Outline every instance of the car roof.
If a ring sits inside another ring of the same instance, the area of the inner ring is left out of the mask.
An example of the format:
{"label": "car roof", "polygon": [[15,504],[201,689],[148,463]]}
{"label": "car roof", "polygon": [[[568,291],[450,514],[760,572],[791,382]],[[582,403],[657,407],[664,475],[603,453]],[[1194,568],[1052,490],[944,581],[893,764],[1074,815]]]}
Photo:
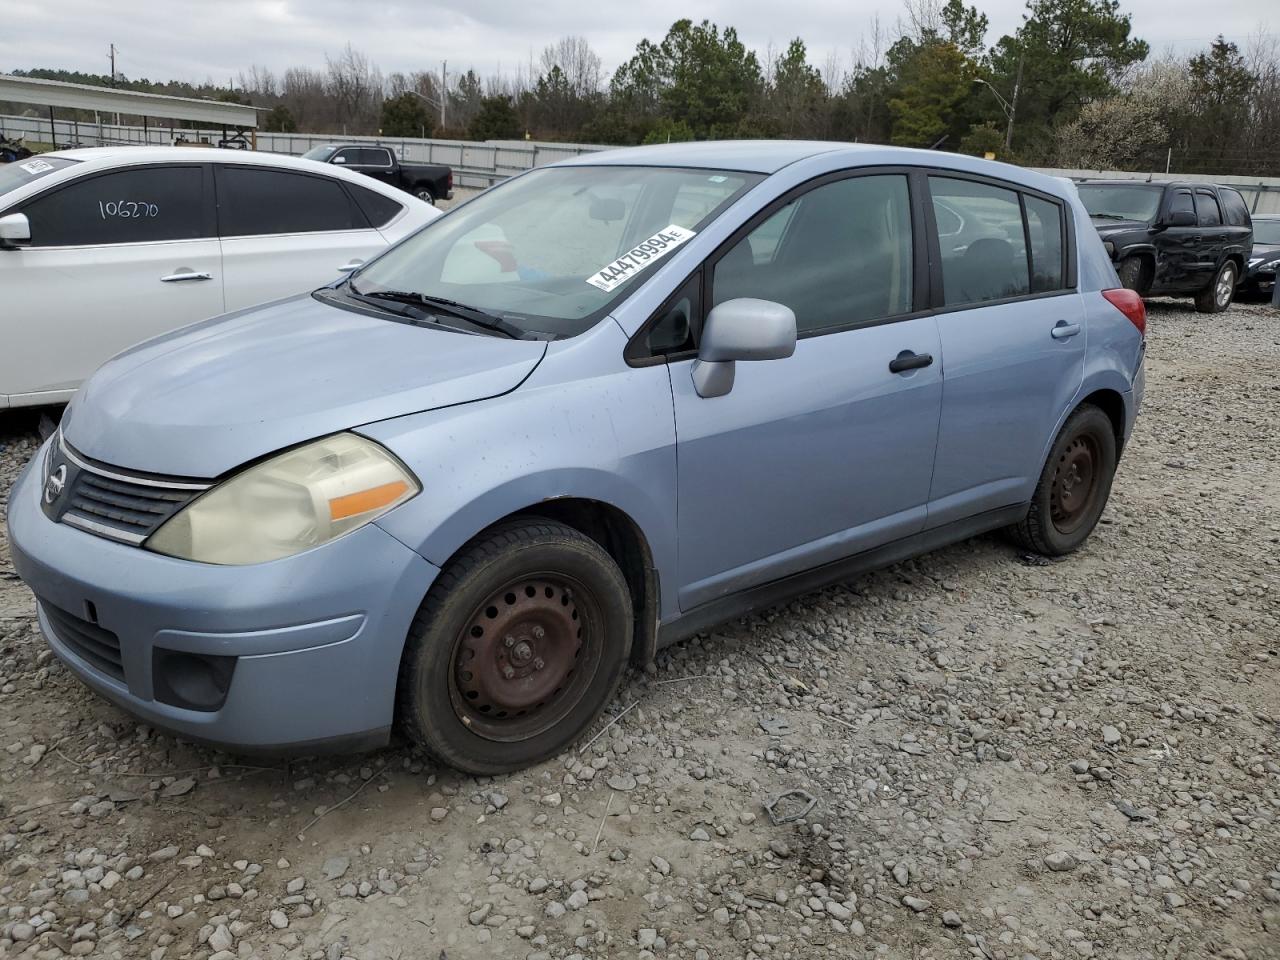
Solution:
{"label": "car roof", "polygon": [[1009,164],[956,153],[884,145],[825,141],[707,141],[624,148],[585,154],[557,162],[551,167],[608,166],[666,167],[727,170],[772,175],[793,164],[816,159],[816,166],[829,170],[877,166],[908,166],[989,176],[1057,196],[1073,196],[1075,188],[1070,180]]}
{"label": "car roof", "polygon": [[269,166],[306,172],[343,180],[394,198],[399,202],[420,202],[404,191],[366,175],[337,166],[286,154],[209,147],[147,146],[120,145],[104,147],[57,150],[38,155],[45,158],[63,158],[79,162],[76,166],[63,171],[70,176],[122,166],[164,162],[171,163],[210,163]]}

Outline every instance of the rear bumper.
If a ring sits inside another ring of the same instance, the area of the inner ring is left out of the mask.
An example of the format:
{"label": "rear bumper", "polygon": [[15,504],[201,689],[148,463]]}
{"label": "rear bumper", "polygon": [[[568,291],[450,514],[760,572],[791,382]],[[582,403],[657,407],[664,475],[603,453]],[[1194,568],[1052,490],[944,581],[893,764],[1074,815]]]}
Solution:
{"label": "rear bumper", "polygon": [[[89,687],[143,721],[192,739],[250,751],[299,750],[333,746],[368,747],[385,741],[391,726],[399,661],[411,620],[438,570],[374,524],[308,552],[270,563],[237,567],[190,563],[110,541],[50,520],[39,508],[38,455],[17,481],[10,497],[8,525],[14,568],[37,596],[40,628],[54,653]],[[191,709],[171,703],[163,659],[173,652],[220,658],[234,665],[224,698],[216,709]]]}

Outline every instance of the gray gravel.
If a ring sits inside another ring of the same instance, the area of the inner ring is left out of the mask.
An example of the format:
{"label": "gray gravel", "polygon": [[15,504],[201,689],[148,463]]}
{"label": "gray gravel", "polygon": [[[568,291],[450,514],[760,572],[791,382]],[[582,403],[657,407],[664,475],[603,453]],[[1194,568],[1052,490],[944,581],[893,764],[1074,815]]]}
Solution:
{"label": "gray gravel", "polygon": [[[715,958],[1257,958],[1280,957],[1280,315],[1258,306],[1202,317],[1180,303],[1152,308],[1146,408],[1102,526],[1082,554],[1044,566],[993,536],[957,546],[733,624],[673,649],[623,685],[611,713],[638,704],[587,749],[508,778],[461,778],[401,746],[364,757],[294,761],[237,759],[162,736],[84,692],[35,637],[30,594],[14,579],[2,534],[0,547],[0,956],[270,958]],[[0,414],[0,491],[36,448],[34,417]],[[761,802],[796,787],[819,799],[806,821],[772,827]]]}

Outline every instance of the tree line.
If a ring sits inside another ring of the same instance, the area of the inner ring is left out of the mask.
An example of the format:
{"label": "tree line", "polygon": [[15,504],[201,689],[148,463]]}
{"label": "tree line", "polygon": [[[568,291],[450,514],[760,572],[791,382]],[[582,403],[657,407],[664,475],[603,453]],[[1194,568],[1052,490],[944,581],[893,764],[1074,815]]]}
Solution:
{"label": "tree line", "polygon": [[[965,152],[1034,165],[1280,176],[1280,43],[1261,32],[1244,47],[1220,37],[1191,55],[1153,57],[1116,0],[1029,0],[1019,28],[990,42],[988,17],[962,0],[907,0],[904,15],[891,29],[873,19],[846,59],[833,55],[818,67],[811,62],[803,38],[794,38],[784,49],[750,50],[731,26],[679,19],[660,40],[644,39],[610,77],[586,39],[567,36],[546,47],[538,59],[509,73],[480,76],[473,69],[444,77],[434,70],[385,74],[350,44],[321,67],[293,67],[280,74],[255,66],[241,73],[234,87],[114,80],[116,86],[187,96],[211,96],[265,107],[264,130],[469,139],[532,139],[621,145],[719,138],[805,138],[873,142]],[[25,75],[111,85],[111,78],[54,70],[30,70]]]}

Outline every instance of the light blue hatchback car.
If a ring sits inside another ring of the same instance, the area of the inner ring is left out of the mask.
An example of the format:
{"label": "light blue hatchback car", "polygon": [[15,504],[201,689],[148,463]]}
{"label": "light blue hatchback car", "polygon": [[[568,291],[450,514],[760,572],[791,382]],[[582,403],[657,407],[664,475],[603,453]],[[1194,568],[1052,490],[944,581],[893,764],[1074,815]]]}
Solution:
{"label": "light blue hatchback car", "polygon": [[375,746],[396,724],[443,760],[474,773],[504,772],[553,755],[588,729],[612,694],[626,664],[726,618],[980,532],[1006,527],[1025,547],[1052,556],[1079,548],[1100,517],[1143,394],[1143,302],[1121,286],[1071,184],[1013,167],[947,154],[829,143],[737,142],[675,145],[600,153],[525,173],[453,210],[343,280],[312,293],[218,318],[142,344],[109,362],[84,386],[11,495],[9,524],[15,567],[39,600],[39,623],[53,650],[93,689],[146,721],[188,737],[246,749]]}

